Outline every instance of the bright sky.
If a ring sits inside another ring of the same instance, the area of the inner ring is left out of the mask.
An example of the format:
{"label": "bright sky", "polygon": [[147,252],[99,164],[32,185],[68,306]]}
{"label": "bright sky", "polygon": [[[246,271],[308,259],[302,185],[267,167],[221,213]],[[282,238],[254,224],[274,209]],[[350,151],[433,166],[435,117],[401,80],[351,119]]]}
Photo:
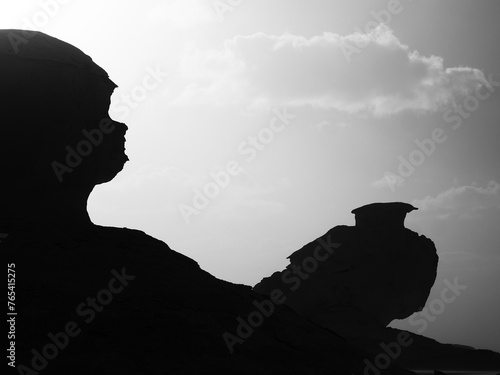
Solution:
{"label": "bright sky", "polygon": [[[500,51],[498,45],[500,9],[499,1],[335,0],[147,0],[143,1],[51,0],[31,1],[1,0],[0,28],[34,28],[73,44],[92,57],[120,87],[113,94],[110,116],[129,125],[126,148],[130,161],[112,182],[96,187],[89,200],[89,213],[96,224],[139,229],[168,243],[170,247],[196,260],[203,269],[224,280],[252,285],[287,264],[286,256],[338,224],[354,224],[352,209],[375,201],[405,201],[420,208],[408,216],[406,226],[433,239],[440,257],[437,279],[427,305],[428,316],[418,315],[392,325],[440,340],[500,351],[500,230],[500,174],[499,165]],[[453,300],[441,298],[447,282],[464,285]]]}

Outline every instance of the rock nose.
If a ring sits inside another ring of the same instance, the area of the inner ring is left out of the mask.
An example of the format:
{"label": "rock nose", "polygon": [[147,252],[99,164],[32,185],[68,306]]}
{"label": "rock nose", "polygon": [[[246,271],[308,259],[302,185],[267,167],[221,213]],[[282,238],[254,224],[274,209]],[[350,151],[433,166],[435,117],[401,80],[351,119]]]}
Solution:
{"label": "rock nose", "polygon": [[407,213],[418,209],[410,204],[401,202],[387,202],[383,203],[373,203],[359,207],[351,211],[355,216],[355,227],[374,228],[379,228],[385,226],[401,228],[404,228],[404,221]]}

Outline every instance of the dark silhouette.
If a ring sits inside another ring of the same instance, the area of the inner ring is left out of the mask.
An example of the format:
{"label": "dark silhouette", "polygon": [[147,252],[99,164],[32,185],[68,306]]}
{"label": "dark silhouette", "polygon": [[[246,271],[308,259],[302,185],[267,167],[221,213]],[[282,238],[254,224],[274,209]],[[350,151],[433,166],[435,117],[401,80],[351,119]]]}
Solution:
{"label": "dark silhouette", "polygon": [[[222,281],[202,270],[194,260],[172,250],[164,243],[137,230],[96,226],[91,223],[86,210],[87,198],[95,185],[111,180],[122,168],[127,159],[124,153],[125,125],[112,121],[108,116],[111,93],[115,87],[106,73],[81,51],[66,43],[41,33],[16,30],[0,30],[0,74],[2,113],[0,128],[0,159],[2,175],[0,202],[0,244],[10,263],[15,265],[15,332],[13,365],[20,374],[300,374],[365,374],[367,363],[376,363],[377,353],[347,340],[283,305],[283,295],[272,293],[270,297],[252,291],[251,287]],[[383,326],[390,317],[406,315],[426,298],[430,274],[427,270],[423,281],[409,298],[402,296],[410,283],[397,291],[397,301],[405,301],[406,305],[393,308],[389,303],[378,313],[377,305],[373,307],[374,316]],[[490,365],[500,357],[490,351],[476,357],[472,356]],[[391,363],[380,373],[409,374]],[[332,229],[346,241],[350,229]],[[366,237],[376,234],[379,230],[360,227]],[[301,252],[292,254],[292,261],[300,258]],[[433,263],[424,263],[433,272]],[[364,300],[368,312],[370,300]]]}
{"label": "dark silhouette", "polygon": [[404,221],[407,213],[418,209],[409,204],[398,202],[393,202],[391,203],[374,203],[363,206],[353,210],[352,213],[355,214],[356,227],[365,227],[370,228],[391,226],[400,229],[404,228]]}
{"label": "dark silhouette", "polygon": [[108,113],[111,95],[116,86],[108,77],[107,73],[93,62],[91,58],[71,45],[41,33],[5,30],[0,33],[0,102],[2,106],[2,125],[0,129],[0,163],[3,181],[0,207],[3,216],[7,215],[12,218],[30,218],[42,221],[84,225],[90,223],[86,208],[88,197],[95,185],[109,181],[122,169],[127,158],[124,152],[124,137],[127,127],[110,119]]}
{"label": "dark silhouette", "polygon": [[[397,202],[367,204],[352,211],[355,215],[355,226],[336,226],[320,237],[289,256],[290,264],[282,271],[276,272],[256,285],[254,290],[264,295],[270,295],[276,289],[283,290],[286,299],[284,303],[300,315],[306,317],[315,323],[340,335],[353,344],[369,352],[383,365],[385,356],[393,363],[406,368],[420,369],[491,370],[500,366],[500,356],[487,351],[471,350],[472,348],[441,344],[423,336],[385,327],[395,319],[404,319],[423,309],[436,278],[438,261],[435,245],[431,240],[404,227],[405,214],[417,209],[410,204]],[[382,368],[375,361],[369,363],[373,372]]]}
{"label": "dark silhouette", "polygon": [[[432,241],[404,227],[405,214],[416,208],[408,204],[394,202],[392,203],[375,203],[358,208],[352,211],[355,215],[356,225],[352,227],[346,226],[337,226],[318,239],[308,244],[288,257],[291,263],[284,271],[275,273],[271,278],[266,278],[253,288],[258,292],[267,294],[274,289],[279,288],[286,291],[286,304],[302,315],[311,319],[315,322],[345,336],[364,336],[369,330],[387,326],[393,319],[405,319],[424,306],[436,277],[438,260],[435,247]],[[301,277],[301,269],[310,271],[300,287],[294,288],[292,280],[293,274],[298,281]],[[329,244],[337,244],[331,253],[320,248]]]}

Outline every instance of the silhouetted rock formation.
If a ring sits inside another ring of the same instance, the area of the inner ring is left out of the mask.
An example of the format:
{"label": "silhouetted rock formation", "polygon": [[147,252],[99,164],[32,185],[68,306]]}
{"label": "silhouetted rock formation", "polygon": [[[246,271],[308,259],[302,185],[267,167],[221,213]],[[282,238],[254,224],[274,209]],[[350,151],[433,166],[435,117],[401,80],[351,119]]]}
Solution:
{"label": "silhouetted rock formation", "polygon": [[388,227],[394,227],[398,229],[404,229],[404,221],[408,212],[418,209],[409,204],[398,202],[390,202],[388,203],[374,203],[363,206],[353,210],[352,213],[355,214],[355,226],[358,227],[369,228]]}
{"label": "silhouetted rock formation", "polygon": [[[332,333],[319,327],[283,306],[275,306],[275,311],[241,340],[238,336],[239,319],[247,321],[249,314],[259,311],[254,304],[266,300],[248,287],[219,280],[199,268],[196,262],[172,250],[165,244],[137,230],[97,227],[62,228],[54,226],[19,226],[7,239],[4,249],[13,255],[17,271],[18,321],[16,336],[17,363],[33,369],[34,350],[40,353],[53,342],[49,335],[64,332],[69,322],[74,322],[81,331],[69,339],[66,347],[59,350],[56,358],[48,360],[42,374],[179,374],[354,374],[362,374],[364,358],[369,356]],[[226,332],[242,341],[234,343],[232,355],[223,337]],[[124,278],[125,286],[120,280],[111,282],[117,273]],[[392,374],[405,374],[393,369]]]}
{"label": "silhouetted rock formation", "polygon": [[[284,271],[275,273],[255,286],[254,290],[263,294],[269,294],[274,289],[278,288],[284,290],[287,299],[286,304],[302,315],[311,319],[315,322],[342,334],[365,330],[372,326],[384,327],[393,320],[406,318],[424,306],[436,276],[438,259],[433,242],[427,238],[405,228],[403,223],[406,213],[416,208],[408,204],[396,202],[392,203],[376,203],[361,207],[352,211],[356,216],[356,223],[355,227],[343,226],[335,227],[319,238],[289,256],[290,264]],[[326,249],[330,245],[332,250],[330,255]],[[306,273],[307,278],[300,275]]]}
{"label": "silhouetted rock formation", "polygon": [[[94,186],[112,179],[122,168],[127,159],[123,151],[126,126],[108,119],[111,92],[115,87],[106,73],[87,56],[72,46],[44,34],[11,30],[0,30],[0,74],[2,113],[0,129],[0,160],[2,171],[0,202],[1,248],[16,269],[16,299],[15,364],[20,374],[183,374],[361,374],[368,354],[349,344],[343,339],[278,304],[272,304],[249,287],[219,280],[199,268],[196,262],[172,250],[165,244],[139,231],[95,226],[90,222],[86,209],[87,198]],[[386,373],[399,374],[409,373],[392,367]]]}
{"label": "silhouetted rock formation", "polygon": [[15,218],[29,217],[41,220],[68,223],[90,224],[86,208],[87,199],[95,185],[109,181],[122,169],[127,158],[124,152],[124,137],[127,127],[110,119],[108,113],[111,95],[116,86],[108,77],[107,73],[93,62],[91,58],[71,45],[41,33],[15,30],[0,30],[0,96],[2,123],[0,130],[0,164],[2,179],[1,194],[0,209],[3,214]]}
{"label": "silhouetted rock formation", "polygon": [[[164,243],[136,230],[100,227],[90,223],[85,203],[94,185],[111,180],[122,168],[127,159],[123,151],[126,126],[108,118],[109,97],[115,86],[104,71],[78,49],[44,34],[0,29],[0,98],[3,108],[0,126],[0,160],[2,171],[0,202],[0,247],[16,271],[15,330],[15,366],[22,375],[51,374],[233,374],[366,374],[367,363],[375,363],[378,354],[371,348],[379,337],[368,330],[356,332],[361,349],[336,334],[337,323],[326,329],[282,304],[282,296],[274,294],[269,298],[253,291],[251,287],[219,280],[202,270],[194,260],[172,250]],[[426,299],[426,286],[433,274],[431,242],[406,231],[391,237],[390,232],[363,226],[359,228],[338,227],[333,229],[335,238],[359,253],[345,255],[336,267],[360,276],[343,281],[343,287],[361,291],[360,286],[370,287],[372,283],[364,281],[368,272],[384,295],[371,299],[360,292],[352,301],[366,312],[375,313],[374,327],[383,326],[392,316],[404,316]],[[379,274],[387,262],[411,269],[402,255],[402,249],[416,260],[421,258],[422,268],[414,277],[421,280],[415,284],[397,269],[395,277]],[[364,248],[366,240],[353,238],[352,233],[373,237],[376,251]],[[421,246],[430,254],[431,262],[407,247],[408,243]],[[390,363],[382,374],[410,374]],[[300,262],[309,251],[307,247],[292,255],[292,262]],[[344,316],[352,328],[364,323]],[[329,315],[323,318],[309,316],[320,323],[331,322]],[[320,306],[315,299],[311,311],[318,311]],[[390,284],[393,279],[406,281],[398,285]],[[363,257],[372,259],[371,271]],[[326,280],[328,289],[336,284]],[[383,306],[378,314],[377,309],[373,303]],[[491,355],[484,360],[491,364]]]}
{"label": "silhouetted rock formation", "polygon": [[[434,244],[431,240],[404,227],[405,214],[417,209],[409,204],[398,202],[368,204],[353,210],[355,217],[355,226],[336,226],[320,237],[289,256],[290,263],[284,271],[276,272],[256,285],[253,290],[264,295],[272,295],[277,290],[282,291],[286,299],[284,303],[301,315],[347,339],[351,343],[372,354],[375,358],[387,354],[383,347],[391,347],[397,354],[390,362],[409,368],[422,369],[492,370],[500,366],[500,354],[485,350],[472,350],[452,345],[445,345],[419,335],[386,327],[393,319],[404,319],[423,308],[436,278],[438,258]],[[404,345],[398,345],[401,337],[405,338]]]}

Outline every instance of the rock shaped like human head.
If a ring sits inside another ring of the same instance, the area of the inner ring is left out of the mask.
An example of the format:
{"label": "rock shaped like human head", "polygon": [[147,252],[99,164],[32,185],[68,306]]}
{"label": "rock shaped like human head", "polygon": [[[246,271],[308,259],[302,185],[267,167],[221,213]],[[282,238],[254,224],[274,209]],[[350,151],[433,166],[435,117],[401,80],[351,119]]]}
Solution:
{"label": "rock shaped like human head", "polygon": [[109,78],[106,72],[93,62],[91,58],[72,45],[39,32],[16,30],[0,30],[0,165],[2,176],[2,183],[0,199],[0,220],[20,219],[77,224],[91,224],[86,209],[87,198],[95,185],[109,181],[121,170],[128,159],[124,152],[126,125],[111,120],[108,113],[111,95],[116,86]]}

